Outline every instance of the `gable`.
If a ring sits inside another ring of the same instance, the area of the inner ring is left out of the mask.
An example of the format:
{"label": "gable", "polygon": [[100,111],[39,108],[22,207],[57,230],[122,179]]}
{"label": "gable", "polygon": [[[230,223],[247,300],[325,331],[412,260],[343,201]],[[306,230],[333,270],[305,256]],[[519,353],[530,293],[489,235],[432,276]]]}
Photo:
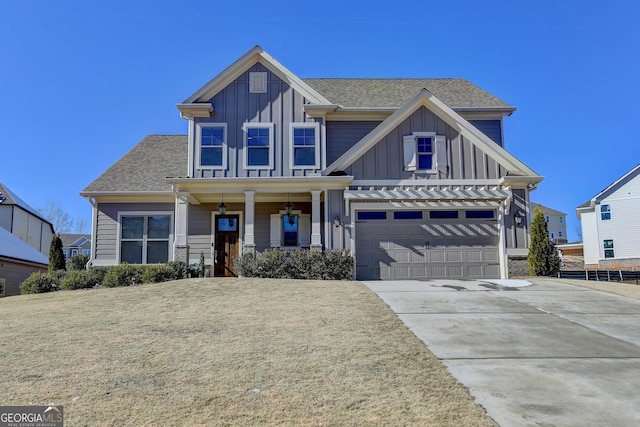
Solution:
{"label": "gable", "polygon": [[606,198],[615,197],[619,194],[623,197],[627,198],[632,197],[637,197],[640,193],[640,164],[639,164],[613,183],[584,203],[577,207],[577,214],[579,219],[581,218],[581,214],[590,211],[594,210],[596,205]]}
{"label": "gable", "polygon": [[[524,177],[534,184],[542,180],[534,171],[505,150],[426,90],[423,89],[413,100],[390,116],[359,142],[345,153],[325,170],[323,174],[329,174],[335,171],[349,171],[364,176],[373,176],[377,171],[382,175],[388,175],[388,179],[408,178],[406,174],[397,168],[404,164],[397,160],[402,157],[402,148],[400,138],[413,132],[434,132],[447,138],[446,160],[448,167],[448,178],[456,177],[462,179],[500,178],[507,175]],[[383,168],[385,157],[389,159],[392,169],[385,172]]]}

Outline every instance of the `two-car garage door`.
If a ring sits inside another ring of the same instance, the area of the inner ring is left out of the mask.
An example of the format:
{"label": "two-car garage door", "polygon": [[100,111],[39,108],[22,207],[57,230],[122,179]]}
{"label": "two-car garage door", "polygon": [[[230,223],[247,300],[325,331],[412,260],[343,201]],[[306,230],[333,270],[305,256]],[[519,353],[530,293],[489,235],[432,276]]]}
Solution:
{"label": "two-car garage door", "polygon": [[412,211],[401,210],[397,211],[356,211],[356,277],[361,280],[382,279],[480,278],[500,278],[499,243],[499,234],[495,210],[418,210]]}

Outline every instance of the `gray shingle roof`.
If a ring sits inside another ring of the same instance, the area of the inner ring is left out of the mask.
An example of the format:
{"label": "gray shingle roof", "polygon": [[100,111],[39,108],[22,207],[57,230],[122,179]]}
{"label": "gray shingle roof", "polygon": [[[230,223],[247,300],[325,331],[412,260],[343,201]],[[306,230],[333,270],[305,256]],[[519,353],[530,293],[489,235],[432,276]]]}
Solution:
{"label": "gray shingle roof", "polygon": [[369,79],[347,78],[308,78],[302,80],[333,103],[348,108],[391,108],[396,109],[402,107],[416,96],[422,88],[426,89],[451,108],[459,110],[470,109],[494,109],[515,110],[515,108],[466,80],[458,78],[412,79]]}
{"label": "gray shingle roof", "polygon": [[188,162],[187,135],[148,135],[127,153],[84,189],[80,194],[89,194],[99,192],[142,192],[171,191],[165,180],[168,177],[186,176]]}
{"label": "gray shingle roof", "polygon": [[15,205],[30,213],[39,218],[42,218],[40,214],[37,211],[4,185],[0,182],[0,204],[11,205]]}
{"label": "gray shingle roof", "polygon": [[5,257],[41,264],[48,265],[48,257],[43,254],[4,228],[0,227],[0,256]]}

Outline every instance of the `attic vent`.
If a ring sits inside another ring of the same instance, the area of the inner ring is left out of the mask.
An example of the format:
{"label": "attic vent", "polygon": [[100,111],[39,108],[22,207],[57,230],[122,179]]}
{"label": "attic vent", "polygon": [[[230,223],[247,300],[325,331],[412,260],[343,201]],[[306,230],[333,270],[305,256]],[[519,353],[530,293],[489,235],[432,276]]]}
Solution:
{"label": "attic vent", "polygon": [[249,72],[250,82],[249,89],[250,93],[267,93],[267,72]]}

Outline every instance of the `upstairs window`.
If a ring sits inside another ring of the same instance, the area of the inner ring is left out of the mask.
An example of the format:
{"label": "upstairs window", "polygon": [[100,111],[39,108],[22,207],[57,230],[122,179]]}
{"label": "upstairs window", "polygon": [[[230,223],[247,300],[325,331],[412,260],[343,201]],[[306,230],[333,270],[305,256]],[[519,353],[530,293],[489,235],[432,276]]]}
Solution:
{"label": "upstairs window", "polygon": [[439,172],[447,173],[448,169],[446,157],[446,137],[441,135],[437,135],[433,132],[415,132],[410,135],[405,135],[403,139],[404,159],[405,171],[414,172],[430,172],[434,173]]}
{"label": "upstairs window", "polygon": [[227,157],[226,152],[227,148],[226,137],[227,131],[226,124],[222,123],[201,123],[197,125],[197,143],[199,160],[198,163],[200,168],[211,169],[226,169],[227,165]]}
{"label": "upstairs window", "polygon": [[604,240],[603,242],[604,256],[606,258],[614,258],[614,245],[613,240]]}
{"label": "upstairs window", "polygon": [[273,130],[274,126],[272,123],[246,123],[244,127],[245,135],[245,164],[248,169],[273,169],[274,145],[274,134]]}
{"label": "upstairs window", "polygon": [[319,138],[319,127],[318,123],[293,123],[290,127],[291,148],[290,155],[290,166],[294,169],[307,168],[319,169],[320,165],[319,159],[320,155]]}
{"label": "upstairs window", "polygon": [[601,205],[600,209],[601,215],[601,220],[610,220],[611,218],[611,216],[610,205],[606,204],[607,205]]}

